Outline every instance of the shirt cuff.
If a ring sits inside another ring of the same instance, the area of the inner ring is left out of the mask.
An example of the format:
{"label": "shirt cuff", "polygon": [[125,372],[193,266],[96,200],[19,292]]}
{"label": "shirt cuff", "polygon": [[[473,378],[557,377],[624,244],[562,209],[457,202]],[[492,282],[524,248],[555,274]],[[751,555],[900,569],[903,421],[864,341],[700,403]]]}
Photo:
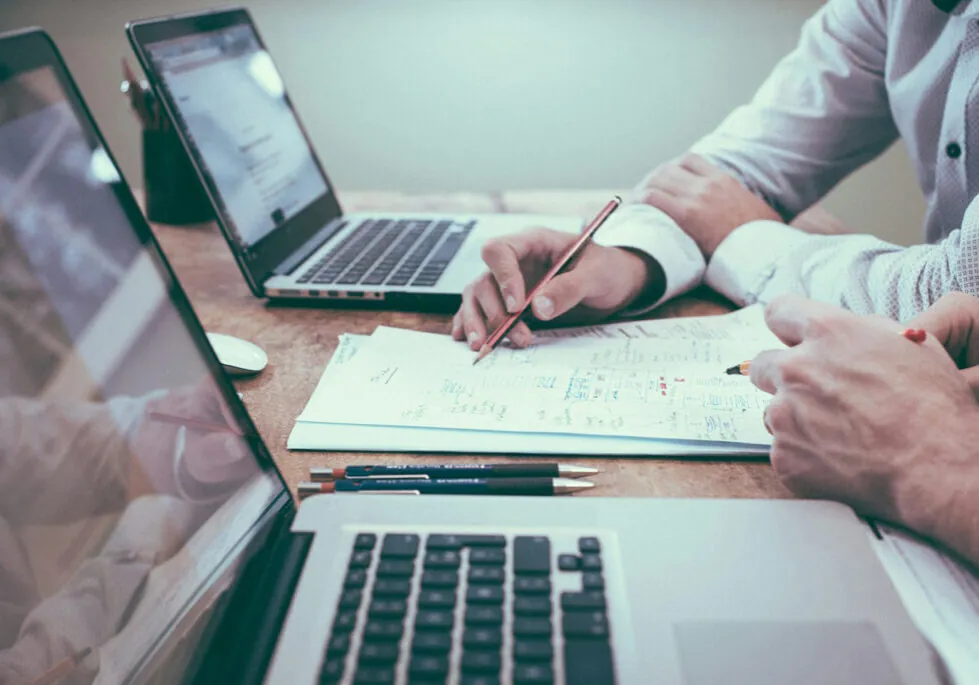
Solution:
{"label": "shirt cuff", "polygon": [[734,230],[716,249],[706,269],[704,281],[712,289],[739,305],[745,305],[757,302],[762,291],[775,273],[778,260],[807,240],[809,234],[782,223],[768,220],[761,220],[748,223]]}
{"label": "shirt cuff", "polygon": [[604,226],[595,235],[594,242],[599,245],[632,249],[643,253],[656,260],[664,270],[666,283],[665,293],[656,302],[650,305],[628,310],[626,314],[637,314],[651,310],[665,301],[686,293],[701,282],[707,265],[702,254],[694,241],[664,212],[648,205],[640,204],[628,204],[612,215]]}

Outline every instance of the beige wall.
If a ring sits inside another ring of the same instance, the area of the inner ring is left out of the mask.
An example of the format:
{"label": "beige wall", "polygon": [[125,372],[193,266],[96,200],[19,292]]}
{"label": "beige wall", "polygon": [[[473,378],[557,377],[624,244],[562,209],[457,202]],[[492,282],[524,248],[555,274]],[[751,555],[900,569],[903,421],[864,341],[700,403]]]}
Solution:
{"label": "beige wall", "polygon": [[[505,188],[601,188],[630,186],[652,165],[679,153],[751,94],[777,59],[793,46],[802,23],[822,2],[814,0],[250,0],[251,7],[332,180],[339,189],[490,190]],[[139,185],[138,129],[118,91],[119,59],[130,52],[122,28],[128,19],[217,5],[207,0],[0,0],[0,30],[37,23],[49,30],[62,49],[128,179]],[[901,146],[836,190],[827,205],[853,226],[905,243],[919,240],[923,204]]]}

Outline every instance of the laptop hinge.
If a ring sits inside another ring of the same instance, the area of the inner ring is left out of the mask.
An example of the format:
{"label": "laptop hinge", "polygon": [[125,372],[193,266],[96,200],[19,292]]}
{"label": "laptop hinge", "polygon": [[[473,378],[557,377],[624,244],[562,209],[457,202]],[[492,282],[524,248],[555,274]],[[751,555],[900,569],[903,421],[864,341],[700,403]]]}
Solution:
{"label": "laptop hinge", "polygon": [[215,639],[208,645],[209,658],[205,658],[193,678],[194,684],[215,683],[234,683],[244,685],[260,685],[263,681],[313,539],[312,533],[291,533],[291,516],[282,530],[272,532],[274,539],[266,556],[253,560],[240,578],[229,600],[227,610],[222,614]]}
{"label": "laptop hinge", "polygon": [[298,249],[277,266],[274,271],[274,275],[288,275],[301,265],[323,245],[346,226],[347,222],[342,218],[336,218],[317,232]]}

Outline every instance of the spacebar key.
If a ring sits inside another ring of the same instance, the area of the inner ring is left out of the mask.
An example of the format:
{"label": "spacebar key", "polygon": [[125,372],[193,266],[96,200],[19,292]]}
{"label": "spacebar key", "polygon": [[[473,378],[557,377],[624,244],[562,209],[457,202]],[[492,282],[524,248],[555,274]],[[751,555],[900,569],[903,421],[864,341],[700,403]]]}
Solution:
{"label": "spacebar key", "polygon": [[611,650],[608,641],[600,639],[591,639],[585,640],[571,639],[565,641],[564,650],[564,657],[566,680],[566,685],[612,685],[616,682],[613,668]]}

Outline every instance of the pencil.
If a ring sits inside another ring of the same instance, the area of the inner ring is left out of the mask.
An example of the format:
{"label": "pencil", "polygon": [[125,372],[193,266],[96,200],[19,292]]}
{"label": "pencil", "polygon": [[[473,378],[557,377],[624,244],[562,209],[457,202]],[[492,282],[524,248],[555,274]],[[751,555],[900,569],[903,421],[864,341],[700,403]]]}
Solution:
{"label": "pencil", "polygon": [[208,421],[189,417],[176,416],[160,412],[153,411],[148,414],[150,419],[166,423],[190,427],[212,432],[222,432],[240,435],[238,431],[229,426]]}
{"label": "pencil", "polygon": [[[905,338],[914,343],[923,343],[927,338],[927,332],[922,329],[907,329],[899,333]],[[725,370],[725,375],[739,375],[746,376],[750,374],[751,361],[746,361],[730,367]]]}
{"label": "pencil", "polygon": [[490,354],[529,309],[534,298],[553,278],[566,269],[591,241],[595,234],[613,212],[622,204],[622,199],[615,195],[584,229],[577,240],[561,255],[527,296],[523,306],[520,310],[509,315],[489,337],[480,349],[472,365],[474,365]]}

